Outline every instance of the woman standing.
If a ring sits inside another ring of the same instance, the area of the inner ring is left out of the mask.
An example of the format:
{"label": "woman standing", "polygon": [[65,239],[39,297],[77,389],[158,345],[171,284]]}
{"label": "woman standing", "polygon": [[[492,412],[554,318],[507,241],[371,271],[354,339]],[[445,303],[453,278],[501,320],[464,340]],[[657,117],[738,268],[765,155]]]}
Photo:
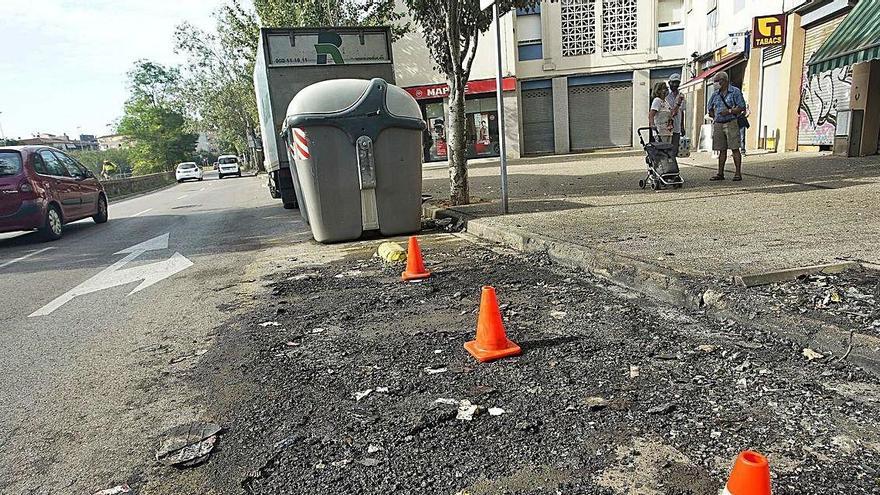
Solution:
{"label": "woman standing", "polygon": [[658,140],[662,142],[670,143],[672,139],[673,129],[673,119],[672,110],[666,100],[669,91],[666,83],[662,82],[655,85],[653,95],[653,99],[648,116],[648,120],[649,126],[657,131]]}

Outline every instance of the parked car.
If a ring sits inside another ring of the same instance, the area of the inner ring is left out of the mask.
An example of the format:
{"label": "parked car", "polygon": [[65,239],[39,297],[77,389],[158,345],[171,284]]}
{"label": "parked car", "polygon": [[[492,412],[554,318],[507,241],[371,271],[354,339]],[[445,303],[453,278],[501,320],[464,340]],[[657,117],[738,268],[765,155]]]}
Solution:
{"label": "parked car", "polygon": [[218,158],[219,170],[218,168],[218,174],[220,179],[228,175],[236,175],[241,178],[241,171],[239,162],[237,157],[233,155],[223,155]]}
{"label": "parked car", "polygon": [[97,223],[108,222],[108,201],[103,186],[93,173],[68,155],[54,148],[38,146],[0,147],[0,232],[37,230],[45,240],[55,240],[61,238],[64,224],[90,217]]}
{"label": "parked car", "polygon": [[177,165],[176,172],[176,179],[178,183],[182,182],[189,179],[194,179],[199,181],[203,181],[203,173],[201,168],[194,162],[184,162]]}

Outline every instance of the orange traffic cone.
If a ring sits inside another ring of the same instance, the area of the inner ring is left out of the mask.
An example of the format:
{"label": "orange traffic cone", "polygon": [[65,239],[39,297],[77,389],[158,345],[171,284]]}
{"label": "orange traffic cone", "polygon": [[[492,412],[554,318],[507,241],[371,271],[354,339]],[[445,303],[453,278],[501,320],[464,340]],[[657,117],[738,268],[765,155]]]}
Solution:
{"label": "orange traffic cone", "polygon": [[482,289],[481,302],[476,335],[476,340],[470,341],[464,344],[465,349],[479,361],[486,362],[502,358],[521,354],[521,349],[518,345],[507,338],[499,308],[494,287],[484,285]]}
{"label": "orange traffic cone", "polygon": [[402,280],[405,281],[420,280],[430,277],[431,272],[427,271],[424,264],[418,241],[416,236],[411,236],[408,242],[407,265],[406,269],[402,274]]}
{"label": "orange traffic cone", "polygon": [[739,454],[735,462],[729,478],[729,480],[722,493],[724,495],[771,495],[769,464],[766,457],[756,452],[747,450]]}

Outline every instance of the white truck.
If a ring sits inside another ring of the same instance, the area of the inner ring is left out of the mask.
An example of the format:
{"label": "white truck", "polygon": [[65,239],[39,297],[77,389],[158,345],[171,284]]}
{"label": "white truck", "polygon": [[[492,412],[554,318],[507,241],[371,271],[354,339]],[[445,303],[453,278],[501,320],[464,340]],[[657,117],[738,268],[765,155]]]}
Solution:
{"label": "white truck", "polygon": [[263,28],[260,33],[253,77],[260,122],[260,127],[265,169],[268,173],[268,186],[272,197],[281,199],[285,208],[292,209],[299,205],[300,189],[284,140],[280,135],[290,100],[303,88],[320,81],[347,78],[364,79],[381,78],[392,84],[395,82],[391,43],[391,32],[389,27],[329,28]]}

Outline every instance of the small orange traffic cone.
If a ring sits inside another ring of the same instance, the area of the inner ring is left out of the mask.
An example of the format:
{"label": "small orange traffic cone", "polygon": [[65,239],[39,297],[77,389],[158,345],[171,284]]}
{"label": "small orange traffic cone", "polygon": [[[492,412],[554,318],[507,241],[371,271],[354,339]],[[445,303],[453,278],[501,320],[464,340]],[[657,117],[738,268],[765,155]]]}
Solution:
{"label": "small orange traffic cone", "polygon": [[427,271],[424,264],[418,241],[416,236],[411,236],[408,242],[407,265],[406,269],[402,274],[402,280],[405,281],[420,280],[430,277],[431,272]]}
{"label": "small orange traffic cone", "polygon": [[518,345],[507,338],[499,308],[494,287],[484,285],[482,289],[481,302],[476,335],[476,340],[470,341],[464,344],[465,349],[479,361],[486,362],[502,358],[521,354],[521,349]]}
{"label": "small orange traffic cone", "polygon": [[735,462],[728,481],[722,493],[724,495],[771,495],[770,476],[769,465],[766,457],[756,452],[747,450],[739,454]]}

